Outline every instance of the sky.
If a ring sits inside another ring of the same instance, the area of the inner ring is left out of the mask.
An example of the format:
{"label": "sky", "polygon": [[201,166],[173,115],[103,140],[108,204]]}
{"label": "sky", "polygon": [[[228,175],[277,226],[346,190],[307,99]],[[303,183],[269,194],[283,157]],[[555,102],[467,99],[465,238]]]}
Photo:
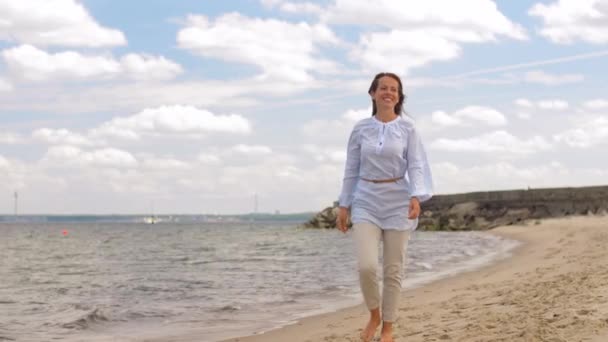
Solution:
{"label": "sky", "polygon": [[16,191],[19,214],[236,214],[256,211],[289,213],[319,210],[335,202],[340,192],[349,133],[356,121],[372,115],[367,89],[376,72],[394,72],[402,77],[406,96],[405,111],[415,120],[430,159],[436,194],[527,188],[602,185],[608,184],[608,91],[608,0],[493,1],[487,0],[328,0],[322,1],[242,0],[214,1],[0,0],[0,214],[13,214]]}

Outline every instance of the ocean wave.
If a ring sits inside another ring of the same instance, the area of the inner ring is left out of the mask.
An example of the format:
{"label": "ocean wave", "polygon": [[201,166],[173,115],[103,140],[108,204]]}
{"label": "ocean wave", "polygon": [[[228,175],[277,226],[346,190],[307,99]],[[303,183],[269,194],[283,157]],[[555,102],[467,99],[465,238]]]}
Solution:
{"label": "ocean wave", "polygon": [[196,248],[191,251],[195,252],[213,252],[217,249],[215,247],[211,246],[203,246]]}
{"label": "ocean wave", "polygon": [[182,256],[180,257],[176,257],[168,259],[172,262],[179,262],[186,261],[190,260],[190,258],[186,256]]}
{"label": "ocean wave", "polygon": [[323,288],[322,290],[326,292],[341,291],[345,290],[346,288],[345,286],[337,285],[328,285],[324,287]]}
{"label": "ocean wave", "polygon": [[217,312],[232,312],[241,310],[241,307],[236,305],[226,305],[222,307],[214,310],[212,311]]}
{"label": "ocean wave", "polygon": [[48,302],[32,301],[28,301],[27,304],[30,305],[46,305],[47,303]]}
{"label": "ocean wave", "polygon": [[252,257],[244,256],[240,258],[232,258],[220,259],[220,258],[212,260],[192,260],[187,262],[188,264],[193,265],[207,264],[228,263],[245,263],[268,262],[276,262],[282,260],[277,260],[276,256],[260,257]]}
{"label": "ocean wave", "polygon": [[151,312],[135,311],[131,311],[125,314],[128,320],[134,319],[133,320],[145,318],[164,318],[169,317],[172,315],[166,313],[160,312]]}
{"label": "ocean wave", "polygon": [[470,249],[465,249],[463,252],[463,254],[469,257],[472,257],[477,255],[478,253],[478,251]]}
{"label": "ocean wave", "polygon": [[433,268],[433,267],[430,263],[422,262],[416,262],[412,264],[416,266],[417,266],[426,270],[432,270]]}
{"label": "ocean wave", "polygon": [[174,289],[161,287],[144,285],[140,285],[138,286],[133,288],[134,291],[151,292],[170,292],[174,291]]}
{"label": "ocean wave", "polygon": [[213,263],[215,261],[211,260],[192,260],[187,263],[190,265],[197,265]]}
{"label": "ocean wave", "polygon": [[85,270],[81,271],[64,272],[60,272],[56,273],[56,275],[63,276],[79,275],[83,275],[91,273],[91,271]]}
{"label": "ocean wave", "polygon": [[70,329],[74,329],[83,330],[89,328],[93,324],[108,321],[110,320],[107,317],[103,315],[99,309],[95,309],[90,312],[79,318],[73,321],[62,324],[62,327]]}

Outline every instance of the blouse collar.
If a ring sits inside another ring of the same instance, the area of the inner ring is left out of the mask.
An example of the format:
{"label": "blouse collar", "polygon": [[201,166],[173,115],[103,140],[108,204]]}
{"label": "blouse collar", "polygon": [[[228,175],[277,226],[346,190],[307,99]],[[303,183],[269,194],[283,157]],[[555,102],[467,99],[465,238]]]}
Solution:
{"label": "blouse collar", "polygon": [[402,119],[401,115],[397,115],[397,117],[396,118],[392,120],[387,122],[383,122],[376,117],[376,115],[373,115],[372,118],[375,123],[382,125],[392,125],[398,122]]}

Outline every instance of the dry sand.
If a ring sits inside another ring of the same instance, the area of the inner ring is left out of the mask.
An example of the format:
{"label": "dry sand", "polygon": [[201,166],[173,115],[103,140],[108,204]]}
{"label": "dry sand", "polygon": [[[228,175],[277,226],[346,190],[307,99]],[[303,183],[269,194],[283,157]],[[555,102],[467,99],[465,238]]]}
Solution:
{"label": "dry sand", "polygon": [[[491,233],[522,241],[523,245],[516,250],[513,257],[478,270],[435,282],[403,293],[399,311],[399,318],[395,324],[395,342],[433,341],[579,341],[608,342],[608,216],[598,217],[576,217],[546,220],[539,223],[493,229]],[[359,341],[358,336],[367,319],[366,308],[359,306],[332,313],[306,318],[295,324],[260,335],[227,340],[233,342],[318,342]]]}

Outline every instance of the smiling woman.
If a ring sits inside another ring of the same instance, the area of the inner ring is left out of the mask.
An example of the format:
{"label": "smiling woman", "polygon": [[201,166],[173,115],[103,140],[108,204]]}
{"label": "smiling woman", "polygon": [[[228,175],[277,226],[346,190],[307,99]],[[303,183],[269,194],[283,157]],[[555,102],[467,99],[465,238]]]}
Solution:
{"label": "smiling woman", "polygon": [[[392,342],[392,325],[396,318],[397,305],[401,289],[401,280],[404,267],[405,249],[411,231],[416,229],[420,212],[420,202],[427,200],[432,196],[432,185],[430,169],[420,138],[416,131],[412,120],[402,115],[405,96],[400,78],[393,73],[379,73],[374,79],[369,89],[372,100],[372,117],[359,121],[353,129],[348,145],[347,158],[337,226],[341,231],[346,232],[349,207],[352,213],[352,218],[361,289],[367,306],[370,311],[370,320],[361,335],[363,341],[370,341],[382,321],[381,342]],[[381,297],[378,289],[377,270],[379,241],[383,242],[384,289]]]}

